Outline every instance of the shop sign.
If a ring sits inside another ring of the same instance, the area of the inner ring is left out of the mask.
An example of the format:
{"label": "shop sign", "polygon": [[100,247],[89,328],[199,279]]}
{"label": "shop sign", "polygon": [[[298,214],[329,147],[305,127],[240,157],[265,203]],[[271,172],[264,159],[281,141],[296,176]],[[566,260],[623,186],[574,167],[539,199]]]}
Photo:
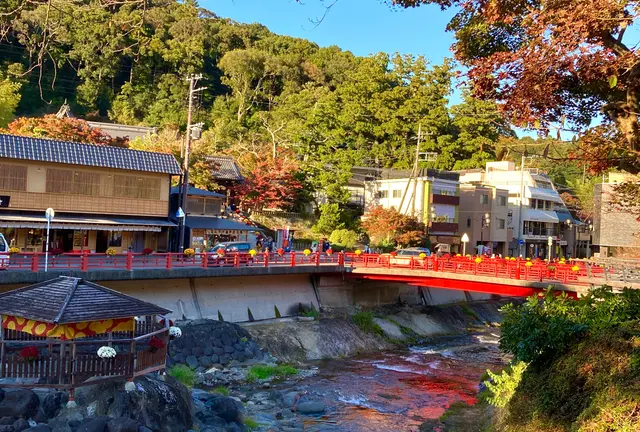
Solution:
{"label": "shop sign", "polygon": [[0,195],[0,207],[9,207],[10,200],[10,196],[4,196]]}

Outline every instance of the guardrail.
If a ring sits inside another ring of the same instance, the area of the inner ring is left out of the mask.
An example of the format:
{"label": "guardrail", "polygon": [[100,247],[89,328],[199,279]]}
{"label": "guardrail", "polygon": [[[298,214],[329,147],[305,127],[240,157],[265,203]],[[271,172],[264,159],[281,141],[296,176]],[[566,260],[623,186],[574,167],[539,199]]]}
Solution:
{"label": "guardrail", "polygon": [[[67,253],[56,256],[49,254],[48,268],[52,270],[77,270],[81,271],[100,270],[172,269],[183,268],[265,267],[328,266],[343,268],[378,268],[419,270],[435,272],[488,276],[500,279],[510,279],[569,284],[606,284],[614,281],[640,285],[640,263],[596,262],[581,260],[547,263],[541,260],[509,259],[505,258],[436,256],[424,257],[345,253],[309,253],[294,252],[281,254],[273,253],[259,253],[252,255],[245,253],[229,253],[222,255],[211,253],[184,254],[180,253],[164,253],[142,254],[128,252],[114,255],[95,253]],[[21,253],[0,260],[0,268],[10,271],[24,271],[39,272],[44,270],[45,253]]]}

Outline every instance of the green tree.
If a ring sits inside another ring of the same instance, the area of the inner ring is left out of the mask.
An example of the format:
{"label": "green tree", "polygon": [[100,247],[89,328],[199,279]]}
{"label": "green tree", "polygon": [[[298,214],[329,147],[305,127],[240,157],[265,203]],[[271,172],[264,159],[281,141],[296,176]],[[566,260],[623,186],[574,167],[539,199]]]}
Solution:
{"label": "green tree", "polygon": [[321,205],[320,206],[320,215],[317,221],[314,225],[312,229],[315,232],[323,235],[328,236],[337,229],[341,229],[343,225],[341,222],[341,209],[337,203],[326,203]]}
{"label": "green tree", "polygon": [[0,127],[6,127],[12,120],[16,109],[20,100],[21,96],[19,92],[21,85],[18,83],[13,82],[7,79],[2,79],[0,82]]}

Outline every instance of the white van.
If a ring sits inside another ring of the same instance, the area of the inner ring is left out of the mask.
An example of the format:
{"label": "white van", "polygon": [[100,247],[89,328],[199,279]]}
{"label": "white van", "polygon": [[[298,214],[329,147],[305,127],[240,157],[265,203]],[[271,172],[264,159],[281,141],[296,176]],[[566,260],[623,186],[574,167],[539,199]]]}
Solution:
{"label": "white van", "polygon": [[9,264],[9,246],[4,236],[0,233],[0,270],[6,270]]}

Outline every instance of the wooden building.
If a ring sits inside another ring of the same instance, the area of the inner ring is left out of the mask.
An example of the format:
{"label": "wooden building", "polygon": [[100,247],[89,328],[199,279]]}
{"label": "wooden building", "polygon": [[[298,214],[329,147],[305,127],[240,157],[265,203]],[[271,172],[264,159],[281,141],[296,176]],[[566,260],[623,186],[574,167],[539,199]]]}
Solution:
{"label": "wooden building", "polygon": [[52,207],[57,214],[51,224],[50,250],[58,248],[65,252],[87,250],[100,253],[112,247],[118,252],[129,250],[140,252],[145,248],[161,251],[167,251],[169,228],[175,226],[169,219],[170,176],[181,174],[180,166],[172,155],[126,149],[117,147],[86,144],[0,134],[0,230],[12,246],[20,248],[24,252],[39,252],[45,249],[45,210]]}
{"label": "wooden building", "polygon": [[[49,387],[69,390],[73,398],[73,389],[85,385],[92,385],[104,380],[129,379],[165,368],[169,333],[168,320],[163,318],[171,311],[82,279],[63,276],[43,282],[0,294],[0,312],[2,324],[0,331],[0,382],[2,387]],[[111,355],[105,355],[103,347],[107,347]]]}

